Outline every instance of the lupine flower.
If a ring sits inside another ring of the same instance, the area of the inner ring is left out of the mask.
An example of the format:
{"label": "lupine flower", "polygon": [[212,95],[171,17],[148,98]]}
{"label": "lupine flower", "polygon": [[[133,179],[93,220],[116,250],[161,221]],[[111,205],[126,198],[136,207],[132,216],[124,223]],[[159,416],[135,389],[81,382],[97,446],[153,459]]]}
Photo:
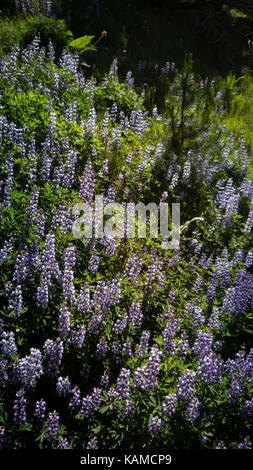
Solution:
{"label": "lupine flower", "polygon": [[175,343],[174,341],[176,332],[178,329],[179,323],[178,319],[175,318],[173,314],[171,314],[167,322],[165,329],[164,329],[162,334],[164,343],[163,346],[163,351],[165,355],[173,356],[175,352]]}
{"label": "lupine flower", "polygon": [[146,365],[141,368],[137,368],[134,374],[134,378],[133,383],[134,385],[142,390],[154,390],[156,386],[159,372],[160,364],[160,359],[161,353],[158,348],[158,347],[155,343],[151,349],[149,357]]}
{"label": "lupine flower", "polygon": [[59,335],[63,337],[67,336],[70,331],[70,313],[67,306],[66,302],[64,302],[62,306],[60,308],[60,315],[58,321],[58,329]]}
{"label": "lupine flower", "polygon": [[71,385],[68,377],[63,378],[63,377],[60,376],[57,381],[56,388],[58,395],[61,396],[65,397],[69,394],[71,393]]}
{"label": "lupine flower", "polygon": [[70,393],[72,396],[71,400],[70,401],[68,406],[71,410],[75,410],[76,409],[80,406],[81,402],[81,394],[80,390],[78,386],[75,386],[70,392]]}
{"label": "lupine flower", "polygon": [[20,358],[15,361],[13,365],[13,375],[14,381],[18,382],[24,387],[30,387],[35,388],[37,379],[43,374],[42,361],[42,355],[39,349],[31,348],[30,351],[30,355],[25,356],[24,358]]}
{"label": "lupine flower", "polygon": [[63,291],[64,299],[70,301],[70,303],[75,303],[76,301],[75,295],[74,280],[74,274],[73,269],[75,265],[76,260],[76,256],[75,253],[76,249],[73,245],[69,245],[65,251],[64,253],[63,260],[64,267],[63,280]]}
{"label": "lupine flower", "polygon": [[194,353],[200,357],[204,356],[210,353],[211,351],[212,343],[213,339],[211,333],[207,331],[201,330],[199,330],[198,333],[197,338],[192,349]]}
{"label": "lupine flower", "polygon": [[57,447],[57,449],[70,449],[70,447],[67,439],[65,438],[61,438],[59,443]]}
{"label": "lupine flower", "polygon": [[201,404],[198,399],[198,398],[195,397],[189,401],[185,412],[186,420],[190,422],[191,424],[195,424],[194,423],[199,416],[200,415],[199,411],[199,407]]}
{"label": "lupine flower", "polygon": [[13,418],[15,423],[19,425],[20,428],[27,421],[26,408],[28,402],[26,398],[25,397],[25,393],[24,389],[20,389],[20,390],[16,392],[16,399],[14,400],[13,407],[14,416]]}
{"label": "lupine flower", "polygon": [[17,347],[15,341],[15,335],[13,332],[9,332],[3,331],[1,334],[1,338],[0,342],[1,346],[1,351],[3,355],[11,357],[17,355]]}
{"label": "lupine flower", "polygon": [[174,413],[175,415],[176,409],[177,400],[177,396],[174,392],[174,394],[170,394],[165,397],[165,401],[162,405],[162,411],[165,415],[171,417]]}
{"label": "lupine flower", "polygon": [[59,373],[59,368],[61,364],[63,353],[63,343],[61,339],[59,338],[58,337],[56,341],[55,341],[48,339],[46,341],[43,348],[45,353],[50,356],[49,357],[48,363],[47,367],[48,375],[53,377],[58,375]]}
{"label": "lupine flower", "polygon": [[0,360],[0,385],[1,387],[2,382],[8,380],[8,376],[7,372],[8,368],[8,364],[7,360]]}
{"label": "lupine flower", "polygon": [[96,355],[99,360],[103,359],[106,355],[108,346],[107,347],[107,343],[105,337],[103,337],[105,336],[101,337],[100,341],[97,345],[96,350]]}
{"label": "lupine flower", "polygon": [[77,350],[82,348],[84,342],[86,331],[83,325],[77,325],[77,327],[73,330],[70,331],[70,337],[69,342],[73,347],[74,349],[78,349]]}
{"label": "lupine flower", "polygon": [[94,436],[90,441],[88,441],[86,449],[98,449],[98,442]]}
{"label": "lupine flower", "polygon": [[156,416],[154,417],[153,417],[149,426],[148,425],[148,430],[149,434],[153,435],[153,436],[159,433],[161,429],[162,425],[161,419],[157,416]]}
{"label": "lupine flower", "polygon": [[45,439],[49,439],[56,440],[58,436],[59,420],[59,414],[55,411],[51,412],[50,412],[48,416],[46,433],[45,435]]}
{"label": "lupine flower", "polygon": [[130,370],[128,369],[122,368],[119,375],[118,379],[117,379],[113,395],[121,400],[127,399],[129,398],[130,390]]}
{"label": "lupine flower", "polygon": [[42,421],[45,419],[46,411],[46,403],[42,398],[40,401],[36,401],[35,406],[34,416],[38,421]]}
{"label": "lupine flower", "polygon": [[223,366],[222,361],[213,353],[211,353],[207,355],[202,355],[199,360],[199,366],[198,364],[197,374],[203,382],[207,385],[209,385],[213,383],[218,383],[221,376]]}
{"label": "lupine flower", "polygon": [[127,399],[125,402],[124,408],[122,412],[123,417],[128,421],[129,421],[133,418],[135,409],[135,402]]}
{"label": "lupine flower", "polygon": [[143,316],[139,302],[136,299],[131,305],[129,309],[128,320],[130,324],[134,327],[140,327],[142,322]]}
{"label": "lupine flower", "polygon": [[252,446],[249,436],[248,436],[244,438],[243,442],[238,444],[238,449],[251,449],[252,447]]}
{"label": "lupine flower", "polygon": [[102,389],[98,388],[94,388],[92,394],[89,395],[83,398],[81,407],[80,414],[83,415],[88,419],[90,415],[93,410],[97,410],[99,408],[101,401],[101,395]]}
{"label": "lupine flower", "polygon": [[185,369],[184,373],[183,374],[179,379],[177,385],[177,396],[178,398],[182,398],[184,401],[188,401],[192,397],[193,393],[194,382],[197,374],[189,369]]}
{"label": "lupine flower", "polygon": [[86,164],[84,170],[80,184],[79,197],[79,198],[84,200],[90,203],[93,201],[95,189],[96,179],[93,170],[92,164],[90,159],[89,159]]}
{"label": "lupine flower", "polygon": [[1,425],[0,428],[0,448],[1,450],[4,445],[6,438],[6,432],[5,427]]}
{"label": "lupine flower", "polygon": [[131,357],[132,353],[132,347],[131,338],[128,337],[125,343],[123,344],[122,349],[122,355],[127,357]]}
{"label": "lupine flower", "polygon": [[10,254],[13,250],[13,244],[14,238],[12,237],[10,237],[10,239],[5,241],[2,249],[0,249],[0,264],[5,264],[8,259]]}
{"label": "lupine flower", "polygon": [[145,330],[142,333],[140,340],[137,351],[139,356],[142,357],[148,352],[148,345],[150,337],[150,332]]}

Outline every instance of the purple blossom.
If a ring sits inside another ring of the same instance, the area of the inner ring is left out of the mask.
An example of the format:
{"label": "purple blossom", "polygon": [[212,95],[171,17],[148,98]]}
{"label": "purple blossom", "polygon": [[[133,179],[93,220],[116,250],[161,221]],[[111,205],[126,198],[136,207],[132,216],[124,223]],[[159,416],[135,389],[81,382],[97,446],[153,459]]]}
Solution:
{"label": "purple blossom", "polygon": [[35,406],[34,417],[39,421],[44,421],[46,413],[46,401],[45,401],[42,399],[38,401],[36,401]]}
{"label": "purple blossom", "polygon": [[71,400],[70,401],[68,406],[71,410],[75,410],[80,406],[81,402],[81,394],[80,390],[78,386],[74,386],[70,393],[72,396]]}
{"label": "purple blossom", "polygon": [[86,331],[83,325],[77,325],[75,329],[70,331],[70,337],[69,342],[73,347],[73,348],[77,350],[82,348],[84,342]]}
{"label": "purple blossom", "polygon": [[85,418],[89,418],[91,412],[98,409],[100,405],[101,401],[101,395],[102,389],[98,388],[94,388],[92,393],[83,398],[81,407],[80,414],[85,416]]}
{"label": "purple blossom", "polygon": [[1,351],[4,356],[10,356],[8,357],[16,356],[18,351],[17,352],[17,347],[15,341],[15,336],[14,332],[3,331],[1,334],[1,338],[0,342],[1,346]]}
{"label": "purple blossom", "polygon": [[84,200],[90,203],[92,202],[94,197],[96,180],[93,169],[92,164],[90,159],[89,158],[85,166],[83,174],[81,179],[80,186],[79,194],[79,198]]}
{"label": "purple blossom", "polygon": [[63,378],[63,377],[60,376],[57,381],[56,388],[58,395],[61,396],[65,397],[69,394],[71,393],[71,385],[68,377]]}
{"label": "purple blossom", "polygon": [[62,359],[64,347],[63,346],[63,341],[59,338],[57,338],[56,341],[50,340],[52,339],[47,339],[44,345],[44,351],[49,357],[47,368],[48,374],[49,376],[54,377],[58,375]]}
{"label": "purple blossom", "polygon": [[135,402],[127,399],[125,402],[124,408],[122,412],[123,417],[128,421],[129,421],[133,418],[135,409]]}
{"label": "purple blossom", "polygon": [[67,439],[65,438],[61,438],[59,443],[57,447],[57,449],[70,449],[70,447]]}
{"label": "purple blossom", "polygon": [[42,355],[39,349],[31,348],[30,351],[30,355],[25,356],[24,358],[20,358],[15,361],[13,365],[13,375],[14,381],[19,382],[22,387],[30,387],[35,388],[37,379],[43,374],[42,361]]}
{"label": "purple blossom", "polygon": [[96,350],[96,355],[99,360],[105,358],[107,351],[108,347],[107,344],[106,339],[103,335],[97,345]]}
{"label": "purple blossom", "polygon": [[23,424],[26,423],[27,419],[26,408],[28,402],[26,398],[25,397],[25,393],[24,389],[20,389],[20,390],[16,392],[16,397],[13,404],[13,410],[14,414],[13,418],[15,423],[19,425],[21,428]]}
{"label": "purple blossom", "polygon": [[162,411],[164,415],[171,417],[176,412],[177,396],[174,392],[173,394],[170,394],[165,397],[165,401],[162,405]]}
{"label": "purple blossom", "polygon": [[162,423],[161,419],[157,416],[153,417],[151,420],[150,426],[149,424],[148,428],[148,432],[153,436],[159,433],[161,429],[162,425]]}
{"label": "purple blossom", "polygon": [[196,373],[193,371],[189,369],[185,369],[184,373],[182,375],[179,379],[177,385],[177,398],[181,398],[185,401],[187,401],[191,399],[193,395],[193,391],[194,383],[196,377]]}
{"label": "purple blossom", "polygon": [[88,441],[86,449],[98,449],[98,442],[94,436],[93,438]]}
{"label": "purple blossom", "polygon": [[186,420],[192,424],[194,424],[196,420],[199,416],[200,415],[199,411],[199,407],[201,404],[198,399],[198,398],[195,397],[189,401],[185,412]]}
{"label": "purple blossom", "polygon": [[58,436],[59,422],[59,415],[54,409],[54,411],[49,413],[47,423],[47,427],[45,437],[45,439],[49,439],[56,440]]}
{"label": "purple blossom", "polygon": [[156,386],[159,373],[160,363],[160,358],[162,354],[159,350],[157,345],[155,343],[151,349],[149,357],[146,366],[140,367],[142,368],[137,368],[134,374],[134,378],[133,383],[136,387],[144,391],[147,390],[154,390]]}
{"label": "purple blossom", "polygon": [[68,309],[67,304],[65,301],[62,306],[60,308],[60,315],[58,321],[58,331],[60,336],[64,338],[66,336],[67,336],[70,331],[70,313]]}

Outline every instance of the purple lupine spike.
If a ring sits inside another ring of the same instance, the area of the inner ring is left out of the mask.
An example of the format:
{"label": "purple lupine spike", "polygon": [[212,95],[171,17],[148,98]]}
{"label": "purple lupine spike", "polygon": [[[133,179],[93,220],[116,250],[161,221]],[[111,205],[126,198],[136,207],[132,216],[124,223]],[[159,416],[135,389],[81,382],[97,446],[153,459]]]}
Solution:
{"label": "purple lupine spike", "polygon": [[98,449],[98,442],[96,438],[94,437],[92,438],[88,441],[86,449]]}
{"label": "purple lupine spike", "polygon": [[127,326],[128,322],[128,316],[125,309],[122,312],[122,313],[121,317],[117,319],[113,327],[113,331],[118,335],[122,334],[122,333]]}
{"label": "purple lupine spike", "polygon": [[186,420],[192,424],[194,424],[197,418],[200,416],[199,407],[201,404],[198,399],[199,398],[194,397],[188,402],[185,413]]}
{"label": "purple lupine spike", "polygon": [[13,250],[13,244],[14,238],[12,237],[10,237],[10,239],[5,241],[2,249],[0,249],[0,264],[5,264],[9,257],[9,256]]}
{"label": "purple lupine spike", "polygon": [[65,234],[72,228],[73,222],[72,216],[66,205],[62,200],[52,218],[51,227],[52,229],[56,229],[59,228],[60,232],[64,234]]}
{"label": "purple lupine spike", "polygon": [[20,283],[13,291],[12,289],[9,295],[10,295],[8,301],[8,309],[10,312],[14,312],[14,316],[17,317],[21,316],[23,305],[22,289]]}
{"label": "purple lupine spike", "polygon": [[77,304],[77,310],[81,313],[85,314],[89,312],[90,308],[90,291],[88,283],[86,282],[84,286],[82,286],[78,297]]}
{"label": "purple lupine spike", "polygon": [[165,397],[165,401],[162,405],[162,411],[164,414],[165,415],[171,417],[176,411],[177,400],[177,396],[174,392],[174,394],[170,394]]}
{"label": "purple lupine spike", "polygon": [[6,180],[4,188],[4,202],[9,208],[11,204],[11,194],[13,187],[14,180],[13,157],[8,155],[8,156],[5,163],[5,169],[4,169],[6,176]]}
{"label": "purple lupine spike", "polygon": [[196,373],[193,371],[189,369],[185,369],[185,370],[182,376],[180,376],[177,385],[177,398],[181,398],[185,401],[187,401],[192,398],[193,392],[194,382],[196,377]]}
{"label": "purple lupine spike", "polygon": [[104,389],[102,388],[107,389],[109,385],[110,374],[110,370],[109,366],[107,367],[106,367],[105,371],[101,378],[99,388]]}
{"label": "purple lupine spike", "polygon": [[142,333],[140,340],[140,342],[138,346],[137,351],[138,356],[143,357],[146,353],[147,355],[148,350],[148,346],[150,337],[150,331],[144,330]]}
{"label": "purple lupine spike", "polygon": [[76,259],[76,249],[73,245],[69,245],[64,252],[63,259],[64,268],[63,279],[63,293],[65,301],[69,300],[71,304],[72,303],[76,303],[74,283],[74,273],[73,269],[75,265]]}
{"label": "purple lupine spike", "polygon": [[91,413],[91,412],[98,409],[100,405],[101,401],[101,397],[102,389],[98,388],[94,388],[92,393],[83,398],[81,407],[80,414],[85,416],[88,419]]}
{"label": "purple lupine spike", "polygon": [[143,319],[143,314],[139,303],[136,299],[131,305],[129,309],[128,321],[130,322],[133,327],[140,327]]}
{"label": "purple lupine spike", "polygon": [[56,377],[59,373],[59,369],[62,361],[63,352],[64,348],[62,340],[58,337],[56,341],[55,341],[48,339],[45,342],[43,347],[44,351],[49,357],[47,368],[48,375],[52,377]]}
{"label": "purple lupine spike", "polygon": [[103,336],[102,336],[99,342],[96,347],[96,355],[99,360],[105,358],[107,352],[108,346],[106,340],[107,339]]}
{"label": "purple lupine spike", "polygon": [[39,238],[43,238],[45,233],[45,219],[44,210],[41,208],[38,213],[38,214],[34,222],[36,226],[35,232],[37,237]]}
{"label": "purple lupine spike", "polygon": [[99,266],[100,262],[99,255],[98,255],[96,250],[94,249],[92,252],[89,262],[88,268],[91,273],[94,274],[98,271]]}
{"label": "purple lupine spike", "polygon": [[122,351],[122,356],[131,357],[132,353],[132,346],[131,339],[129,337],[125,340],[127,341],[123,344]]}
{"label": "purple lupine spike", "polygon": [[219,383],[219,379],[220,380],[223,367],[223,363],[222,362],[214,353],[209,353],[211,354],[201,356],[199,360],[199,363],[197,371],[197,375],[200,379],[202,381],[207,385],[209,385],[215,383]]}
{"label": "purple lupine spike", "polygon": [[58,395],[61,396],[65,397],[71,393],[71,384],[68,377],[63,377],[59,376],[57,381],[56,388]]}
{"label": "purple lupine spike", "polygon": [[3,381],[7,381],[9,377],[8,376],[7,372],[8,368],[8,361],[6,360],[0,360],[0,385]]}
{"label": "purple lupine spike", "polygon": [[53,411],[48,414],[47,427],[45,437],[45,439],[49,439],[56,440],[58,436],[59,424],[59,419],[60,421],[59,415],[60,414],[56,412],[56,410]]}
{"label": "purple lupine spike", "polygon": [[89,334],[98,335],[102,322],[103,318],[101,312],[100,314],[99,310],[96,310],[92,317],[88,326],[87,330]]}
{"label": "purple lupine spike", "polygon": [[70,449],[70,446],[67,439],[65,438],[61,438],[59,443],[57,447],[55,448],[60,449]]}
{"label": "purple lupine spike", "polygon": [[35,406],[34,417],[39,421],[44,421],[46,414],[46,401],[45,401],[42,399],[38,401],[36,401]]}
{"label": "purple lupine spike", "polygon": [[6,439],[6,431],[5,426],[2,426],[1,424],[0,429],[0,449],[2,449],[5,443]]}
{"label": "purple lupine spike", "polygon": [[147,361],[147,365],[141,368],[137,368],[134,374],[134,378],[133,383],[136,387],[142,390],[154,390],[156,386],[159,373],[160,363],[160,357],[162,353],[159,350],[158,345],[154,344],[151,349],[149,357]]}
{"label": "purple lupine spike", "polygon": [[148,427],[148,431],[152,436],[157,435],[160,431],[162,426],[162,422],[160,418],[158,416],[154,416],[151,420],[151,422],[149,426]]}
{"label": "purple lupine spike", "polygon": [[130,392],[130,370],[125,368],[122,368],[119,375],[118,379],[117,379],[113,394],[116,397],[120,400],[124,400],[129,398]]}
{"label": "purple lupine spike", "polygon": [[1,337],[0,341],[1,347],[1,351],[4,356],[10,356],[8,357],[16,356],[18,352],[15,340],[15,336],[14,332],[10,331],[3,331],[0,336]]}
{"label": "purple lupine spike", "polygon": [[132,419],[134,415],[135,409],[135,402],[132,400],[128,400],[128,398],[125,402],[124,408],[122,412],[123,418],[129,422]]}
{"label": "purple lupine spike", "polygon": [[163,345],[163,353],[166,355],[173,356],[175,353],[175,335],[178,329],[179,325],[179,320],[175,318],[173,314],[171,314],[168,320],[165,328],[162,333],[163,337],[164,344]]}
{"label": "purple lupine spike", "polygon": [[189,343],[187,335],[184,331],[181,336],[181,338],[178,342],[176,346],[176,352],[177,356],[181,361],[185,361],[186,358],[188,353],[189,347]]}
{"label": "purple lupine spike", "polygon": [[16,397],[13,403],[13,410],[14,414],[13,419],[16,424],[20,427],[22,427],[22,425],[26,423],[27,419],[26,408],[28,401],[25,397],[25,393],[24,389],[20,389],[20,390],[16,392]]}
{"label": "purple lupine spike", "polygon": [[96,180],[95,175],[93,169],[92,163],[90,159],[88,159],[87,163],[86,163],[82,177],[80,182],[79,197],[79,198],[84,200],[90,203],[93,201],[95,192],[95,188]]}
{"label": "purple lupine spike", "polygon": [[31,348],[30,351],[30,355],[28,355],[23,358],[19,358],[14,362],[13,367],[13,376],[14,382],[18,382],[23,387],[30,387],[35,388],[37,381],[43,373],[42,362],[42,355],[39,349]]}
{"label": "purple lupine spike", "polygon": [[60,315],[58,321],[58,331],[60,336],[64,338],[66,336],[67,336],[70,331],[70,313],[66,302],[63,302],[63,304],[60,308]]}
{"label": "purple lupine spike", "polygon": [[138,278],[140,274],[143,262],[143,260],[141,257],[137,256],[132,256],[134,257],[129,258],[126,264],[123,276],[128,276],[132,278],[136,285],[138,282]]}
{"label": "purple lupine spike", "polygon": [[62,186],[67,189],[69,189],[73,186],[74,182],[75,174],[75,170],[77,159],[77,154],[74,149],[70,150],[69,151],[67,156],[66,171],[62,180]]}
{"label": "purple lupine spike", "polygon": [[212,346],[213,338],[210,332],[203,330],[199,330],[197,335],[197,339],[196,339],[193,347],[192,350],[197,356],[202,357],[210,353],[211,351]]}
{"label": "purple lupine spike", "polygon": [[80,390],[78,386],[74,386],[71,392],[72,397],[69,403],[68,407],[72,410],[76,410],[80,406],[81,402],[81,394]]}
{"label": "purple lupine spike", "polygon": [[73,348],[77,350],[82,348],[83,346],[84,341],[86,333],[86,331],[83,325],[77,325],[75,329],[73,330],[71,330],[70,335],[69,343],[71,344]]}

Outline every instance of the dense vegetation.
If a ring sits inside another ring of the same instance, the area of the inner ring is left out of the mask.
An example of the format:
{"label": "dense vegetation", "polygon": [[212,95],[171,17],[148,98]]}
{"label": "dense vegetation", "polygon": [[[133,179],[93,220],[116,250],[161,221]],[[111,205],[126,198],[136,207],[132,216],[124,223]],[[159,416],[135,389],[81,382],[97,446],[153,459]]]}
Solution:
{"label": "dense vegetation", "polygon": [[[0,237],[1,295],[0,314],[0,447],[5,448],[100,448],[250,448],[252,439],[253,393],[253,351],[252,347],[253,269],[252,230],[253,225],[252,136],[253,79],[250,71],[246,69],[238,76],[204,78],[194,73],[191,54],[186,56],[184,66],[179,69],[172,61],[153,68],[153,85],[135,86],[134,75],[130,70],[122,80],[116,58],[106,76],[94,75],[83,65],[83,58],[71,50],[72,35],[63,22],[34,11],[19,18],[3,19],[0,29],[0,182],[1,200]],[[76,239],[71,230],[77,216],[72,210],[76,204],[85,201],[92,204],[96,195],[102,195],[107,204],[115,202],[180,203],[181,230],[180,249],[163,249],[160,238],[111,239],[107,238]],[[4,30],[12,37],[16,47],[8,51]],[[158,110],[154,99],[159,95],[160,101]],[[23,23],[23,29],[16,27],[15,22]]]}

